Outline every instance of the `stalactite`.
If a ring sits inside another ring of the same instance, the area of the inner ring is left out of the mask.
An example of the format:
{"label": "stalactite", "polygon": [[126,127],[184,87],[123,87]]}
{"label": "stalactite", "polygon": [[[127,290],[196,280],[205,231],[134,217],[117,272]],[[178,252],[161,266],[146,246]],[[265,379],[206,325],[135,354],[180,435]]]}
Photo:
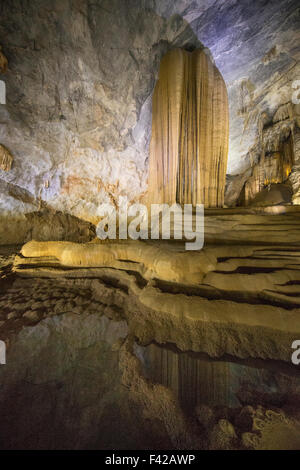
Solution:
{"label": "stalactite", "polygon": [[11,168],[13,160],[13,157],[7,148],[0,144],[0,169],[5,171],[9,171]]}
{"label": "stalactite", "polygon": [[192,411],[197,404],[215,405],[230,405],[232,398],[230,395],[230,367],[228,363],[219,361],[210,361],[185,353],[154,344],[150,344],[146,349],[147,376],[155,383],[159,383],[171,389],[185,410]]}
{"label": "stalactite", "polygon": [[273,118],[273,121],[274,123],[282,121],[288,119],[293,119],[293,115],[294,115],[293,111],[293,107],[291,103],[290,102],[280,106],[277,110]]}
{"label": "stalactite", "polygon": [[150,203],[196,203],[201,203],[208,207],[223,206],[227,162],[229,123],[227,90],[223,79],[220,73],[203,50],[197,50],[190,52],[180,49],[176,49],[171,51],[161,60],[159,79],[154,90],[153,103],[152,134],[150,149],[149,183],[148,196]]}
{"label": "stalactite", "polygon": [[0,45],[0,73],[4,73],[6,72],[8,67],[8,63],[7,59],[3,53],[2,52],[2,48]]}
{"label": "stalactite", "polygon": [[294,204],[300,205],[300,177],[299,179],[300,171],[300,131],[299,127],[295,126],[295,130],[293,135],[294,149],[294,163],[291,174],[290,173],[289,179],[293,192],[292,200]]}
{"label": "stalactite", "polygon": [[254,165],[252,175],[245,184],[245,200],[246,204],[251,202],[259,192],[263,190],[266,187],[270,187],[271,184],[279,184],[285,182],[288,178],[292,169],[294,160],[293,141],[291,132],[286,138],[287,134],[285,130],[283,133],[275,136],[273,140],[269,140],[264,143],[260,160],[258,164]]}
{"label": "stalactite", "polygon": [[[271,120],[266,113],[262,113],[258,122],[258,145],[253,147],[257,153],[257,158],[255,159],[249,154],[252,170],[252,174],[245,184],[244,191],[244,200],[246,204],[252,203],[257,194],[267,187],[270,189],[271,185],[285,183],[288,179],[295,163],[296,154],[295,137],[296,128],[295,117],[295,111],[291,103],[286,103],[277,109]],[[258,162],[253,165],[254,159]]]}

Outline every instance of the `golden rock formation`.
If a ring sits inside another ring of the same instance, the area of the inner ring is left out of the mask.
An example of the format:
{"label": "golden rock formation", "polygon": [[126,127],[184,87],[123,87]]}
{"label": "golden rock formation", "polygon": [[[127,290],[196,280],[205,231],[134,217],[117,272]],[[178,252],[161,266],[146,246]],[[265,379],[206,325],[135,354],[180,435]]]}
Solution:
{"label": "golden rock formation", "polygon": [[270,188],[270,184],[279,184],[287,181],[294,165],[294,128],[293,121],[290,119],[291,115],[291,107],[287,105],[279,107],[273,118],[273,123],[262,130],[261,137],[261,154],[258,163],[253,166],[252,171],[252,175],[247,181],[245,185],[245,201],[246,205],[252,202],[257,194],[261,192],[264,188]]}
{"label": "golden rock formation", "polygon": [[[120,305],[136,337],[141,344],[148,344],[154,340],[160,344],[176,344],[180,350],[206,353],[213,357],[222,357],[225,353],[241,358],[257,358],[281,360],[291,363],[291,344],[300,332],[299,314],[300,301],[299,294],[300,264],[299,242],[293,246],[289,236],[293,229],[283,230],[283,218],[274,217],[273,232],[280,232],[283,242],[280,246],[266,246],[269,238],[258,223],[256,230],[264,240],[264,244],[253,244],[217,246],[211,245],[196,253],[187,253],[172,244],[132,241],[110,243],[30,242],[23,246],[20,256],[15,257],[13,271],[20,277],[70,278],[79,280],[83,278],[102,279],[108,284],[110,291],[108,297],[101,289],[96,297],[104,305]],[[233,224],[236,234],[245,232],[248,219],[244,227]],[[169,381],[177,388],[172,369]],[[209,366],[204,374],[213,373],[213,369]],[[286,240],[289,240],[289,253],[286,252]],[[112,295],[111,286],[116,286],[116,292]],[[268,227],[269,215],[264,223]]]}
{"label": "golden rock formation", "polygon": [[[245,131],[251,120],[257,123],[257,138],[256,142],[249,151],[248,155],[251,165],[251,175],[247,177],[238,202],[239,205],[266,205],[277,204],[281,202],[299,204],[299,162],[300,154],[299,125],[300,107],[290,102],[286,102],[278,107],[272,117],[266,111],[258,114],[257,110],[247,116],[245,124]],[[271,189],[272,195],[268,194]],[[287,192],[290,192],[288,199]]]}
{"label": "golden rock formation", "polygon": [[300,203],[300,180],[299,176],[300,172],[300,128],[295,126],[295,129],[293,134],[294,148],[294,163],[292,171],[289,177],[289,181],[292,187],[293,191],[293,204],[299,205]]}
{"label": "golden rock formation", "polygon": [[207,207],[219,207],[223,205],[228,150],[229,122],[227,89],[220,73],[203,50],[197,50],[190,52],[180,49],[175,49],[166,54],[161,62],[159,79],[156,85],[153,98],[152,125],[152,135],[150,147],[150,160],[148,197],[150,203],[183,203],[203,204]]}
{"label": "golden rock formation", "polygon": [[0,45],[0,73],[5,73],[7,71],[8,67],[8,61],[4,54],[2,52],[2,48]]}
{"label": "golden rock formation", "polygon": [[[160,248],[159,246],[148,245],[139,241],[129,241],[105,243],[93,243],[81,244],[69,242],[57,242],[53,241],[45,242],[30,241],[22,247],[22,255],[26,257],[54,257],[59,260],[62,265],[72,267],[76,266],[87,267],[112,267],[116,269],[134,269],[137,267],[141,275],[148,279],[155,277],[168,281],[196,284],[201,281],[206,271],[212,269],[212,264],[210,259],[202,252],[194,253],[188,253],[184,252],[172,253],[172,257],[170,257],[170,252]],[[186,271],[183,272],[182,265],[186,265]]]}
{"label": "golden rock formation", "polygon": [[9,171],[11,168],[13,160],[13,157],[7,148],[0,144],[0,169],[5,171]]}

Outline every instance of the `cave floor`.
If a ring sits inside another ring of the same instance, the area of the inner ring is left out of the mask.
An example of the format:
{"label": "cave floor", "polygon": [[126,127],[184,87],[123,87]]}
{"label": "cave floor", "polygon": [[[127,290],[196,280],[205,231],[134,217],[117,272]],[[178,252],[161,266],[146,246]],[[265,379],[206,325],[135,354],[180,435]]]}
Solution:
{"label": "cave floor", "polygon": [[[77,244],[66,242],[30,242],[24,246],[1,246],[0,251],[0,339],[6,341],[8,365],[15,356],[21,364],[0,369],[0,373],[9,388],[0,395],[0,410],[12,404],[9,399],[12,389],[31,383],[25,397],[49,382],[60,383],[67,397],[73,392],[80,402],[73,404],[80,416],[74,425],[73,411],[69,410],[72,430],[82,427],[82,389],[74,393],[72,380],[65,386],[63,377],[57,377],[62,367],[57,361],[86,349],[84,341],[101,341],[112,348],[109,355],[118,357],[111,367],[118,383],[110,384],[105,366],[101,364],[101,380],[106,388],[115,387],[110,407],[120,406],[120,400],[127,403],[123,425],[132,429],[132,439],[138,439],[128,417],[133,401],[150,420],[154,429],[136,443],[136,449],[150,446],[169,448],[271,448],[300,447],[300,368],[291,363],[292,342],[300,338],[300,241],[298,229],[298,211],[291,210],[288,214],[278,215],[212,211],[206,219],[206,245],[200,252],[185,252],[183,244],[178,242],[140,241]],[[97,404],[97,416],[107,428],[110,439],[93,442],[91,417],[86,418],[89,439],[65,441],[70,448],[112,448],[116,446],[115,431],[111,429],[108,415],[104,419]],[[40,441],[34,437],[29,443],[23,435],[27,432],[19,413],[20,438],[3,438],[10,424],[0,430],[4,446],[27,448],[32,446],[60,448],[55,437],[46,436]],[[39,355],[47,361],[53,361],[52,368],[41,377]],[[66,331],[66,338],[59,337],[59,341],[67,343],[55,350],[53,335]],[[170,409],[176,409],[177,423],[170,432]],[[154,442],[158,418],[163,421],[160,438]],[[124,432],[118,447],[132,447],[132,440],[126,441]],[[93,376],[99,372],[92,358],[90,368]],[[58,392],[51,390],[56,404]],[[193,424],[195,419],[200,427],[196,432]],[[294,432],[294,440],[289,441],[287,435]],[[56,427],[65,413],[61,410]],[[161,396],[161,403],[156,403],[157,393]],[[22,347],[29,355],[25,361]],[[129,392],[124,399],[123,387]],[[78,388],[82,387],[80,375]],[[234,242],[240,236],[240,243]]]}

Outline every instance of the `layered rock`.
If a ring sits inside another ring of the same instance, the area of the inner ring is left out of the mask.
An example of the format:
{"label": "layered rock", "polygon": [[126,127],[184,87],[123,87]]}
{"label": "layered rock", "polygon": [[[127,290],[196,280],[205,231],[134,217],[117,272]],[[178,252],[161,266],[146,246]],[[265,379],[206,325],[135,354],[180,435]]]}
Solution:
{"label": "layered rock", "polygon": [[[300,244],[299,229],[294,230],[294,221],[283,230],[284,217],[287,221],[300,219],[297,213],[293,217],[243,214],[238,222],[238,217],[219,215],[207,217],[207,234],[211,241],[223,240],[223,245],[207,245],[201,252],[187,253],[181,244],[128,241],[121,243],[100,243],[78,244],[62,242],[30,242],[22,248],[22,256],[16,256],[13,270],[20,276],[33,276],[37,269],[40,277],[104,277],[108,283],[117,286],[123,299],[119,305],[140,342],[146,344],[151,341],[162,343],[174,343],[183,351],[205,352],[213,357],[220,357],[225,353],[241,358],[249,357],[290,361],[291,345],[299,330],[299,248]],[[129,291],[135,298],[137,307],[131,307]],[[218,233],[214,227],[223,227],[224,233]],[[112,298],[108,296],[106,303],[110,305]],[[232,235],[227,241],[227,233]],[[289,239],[289,249],[285,246]]]}
{"label": "layered rock", "polygon": [[[59,253],[41,252],[42,244],[35,258],[18,255],[13,262],[13,250],[1,250],[0,338],[7,344],[7,365],[0,368],[1,382],[0,400],[1,420],[0,427],[1,445],[6,448],[36,448],[113,449],[117,448],[188,449],[299,448],[299,409],[300,383],[297,368],[291,364],[291,343],[299,331],[299,247],[235,246],[206,247],[204,255],[211,263],[201,265],[206,272],[201,282],[165,282],[158,271],[146,275],[142,260],[132,262],[125,260],[126,250],[119,251],[119,268],[101,267],[66,266],[59,262]],[[170,260],[179,247],[164,244],[156,247],[157,252],[166,254]],[[133,259],[134,249],[126,252]],[[158,262],[153,255],[153,266]]]}

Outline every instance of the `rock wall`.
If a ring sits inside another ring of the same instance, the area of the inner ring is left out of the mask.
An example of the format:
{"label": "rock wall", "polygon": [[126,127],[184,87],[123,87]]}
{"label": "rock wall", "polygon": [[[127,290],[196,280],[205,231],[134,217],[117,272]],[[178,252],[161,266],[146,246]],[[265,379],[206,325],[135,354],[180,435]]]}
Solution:
{"label": "rock wall", "polygon": [[7,91],[7,105],[0,105],[0,142],[9,148],[14,156],[14,164],[10,172],[0,171],[0,179],[4,182],[14,184],[33,197],[32,201],[16,199],[4,190],[2,201],[2,214],[35,211],[34,201],[41,200],[50,207],[92,222],[96,222],[98,206],[103,202],[117,203],[119,195],[127,195],[130,201],[138,199],[146,190],[148,149],[151,130],[151,97],[161,57],[172,47],[201,44],[185,20],[178,16],[166,19],[147,6],[147,2],[114,0],[105,2],[54,0],[26,2],[13,0],[9,2],[2,2],[0,8],[0,40],[9,62],[9,68],[4,78]]}
{"label": "rock wall", "polygon": [[296,127],[296,130],[293,137],[294,137],[294,162],[292,170],[290,175],[289,176],[289,181],[292,187],[293,193],[293,200],[294,204],[300,204],[300,177],[299,179],[300,173],[300,129]]}
{"label": "rock wall", "polygon": [[[238,175],[230,179],[227,189],[226,201],[228,206],[236,204],[241,205],[269,205],[281,203],[293,202],[297,204],[297,183],[299,152],[298,133],[299,135],[299,106],[290,102],[279,107],[271,119],[264,113],[259,124],[259,133],[256,142],[250,150],[250,167],[242,176]],[[290,189],[290,195],[286,199],[282,193],[279,197],[274,194],[282,192],[282,182]],[[273,196],[268,193],[272,188]]]}
{"label": "rock wall", "polygon": [[[259,198],[257,197],[261,192],[262,198],[261,204],[265,203],[270,205],[270,199],[264,189],[267,188],[269,192],[272,185],[275,190],[279,188],[281,183],[288,182],[289,177],[297,159],[299,150],[295,140],[298,131],[296,107],[289,103],[278,108],[271,122],[262,122],[259,141],[256,151],[260,150],[261,154],[257,156],[253,151],[251,166],[252,176],[248,178],[245,184],[243,197],[245,205],[252,203],[259,204]],[[291,196],[289,201],[274,201],[274,203],[283,202],[290,202]]]}

